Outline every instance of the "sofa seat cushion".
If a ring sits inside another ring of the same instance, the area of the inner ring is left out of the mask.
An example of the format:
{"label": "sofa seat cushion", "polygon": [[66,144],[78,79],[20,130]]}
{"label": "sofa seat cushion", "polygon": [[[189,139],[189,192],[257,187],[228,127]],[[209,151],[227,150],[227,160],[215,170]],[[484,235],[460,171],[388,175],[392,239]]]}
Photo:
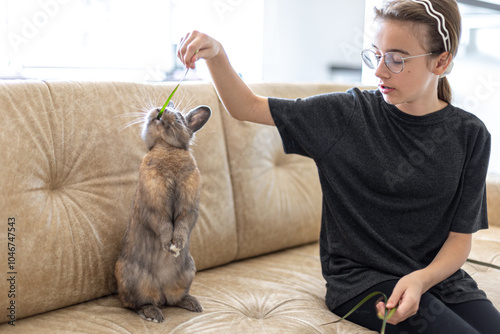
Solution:
{"label": "sofa seat cushion", "polygon": [[[321,274],[318,243],[308,245],[254,258],[199,272],[196,276],[190,291],[199,299],[204,308],[204,313],[194,313],[181,309],[172,307],[162,309],[166,320],[162,325],[142,320],[132,311],[121,307],[116,295],[113,295],[24,319],[16,323],[16,331],[26,333],[62,333],[73,332],[112,333],[244,333],[375,333],[347,321],[325,326],[320,325],[339,319],[327,309],[324,302],[325,284]],[[496,307],[500,308],[500,287],[498,287],[498,271],[466,262],[464,268],[486,292]],[[4,323],[0,328],[0,332],[11,327]],[[482,241],[474,239],[474,247]]]}
{"label": "sofa seat cushion", "polygon": [[[204,308],[203,313],[193,313],[179,308],[169,307],[163,309],[165,322],[161,324],[149,322],[141,319],[131,310],[122,308],[116,295],[106,297],[58,310],[24,319],[16,323],[16,330],[25,333],[58,333],[68,332],[117,333],[287,333],[320,333],[327,331],[338,333],[354,332],[359,333],[374,333],[347,321],[327,326],[320,325],[339,319],[324,306],[325,284],[321,274],[318,243],[238,262],[197,273],[190,292],[199,299]],[[8,324],[2,324],[0,331],[7,329]]]}

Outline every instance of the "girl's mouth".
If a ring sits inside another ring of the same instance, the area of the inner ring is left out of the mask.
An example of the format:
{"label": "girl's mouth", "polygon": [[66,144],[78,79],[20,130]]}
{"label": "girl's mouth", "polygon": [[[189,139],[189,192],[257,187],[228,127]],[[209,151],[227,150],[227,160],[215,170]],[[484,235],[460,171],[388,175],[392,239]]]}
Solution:
{"label": "girl's mouth", "polygon": [[379,90],[384,94],[388,94],[395,90],[395,88],[390,87],[380,84],[379,86]]}

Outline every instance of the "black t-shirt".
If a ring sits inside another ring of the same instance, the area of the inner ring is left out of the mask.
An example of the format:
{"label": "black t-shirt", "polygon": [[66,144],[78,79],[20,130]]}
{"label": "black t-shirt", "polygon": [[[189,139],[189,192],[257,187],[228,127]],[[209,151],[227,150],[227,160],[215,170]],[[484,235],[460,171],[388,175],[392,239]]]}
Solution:
{"label": "black t-shirt", "polygon": [[[490,149],[490,136],[484,124],[475,116],[451,105],[424,116],[415,116],[404,113],[394,106],[386,103],[379,91],[363,91],[355,88],[343,93],[330,93],[297,100],[269,98],[271,114],[280,133],[286,153],[295,153],[310,157],[316,162],[323,194],[322,224],[320,239],[320,253],[323,275],[327,283],[326,304],[333,309],[374,285],[386,280],[396,279],[427,266],[436,256],[450,232],[471,233],[488,228],[485,185]],[[484,293],[466,272],[459,270],[449,278],[429,290],[446,302],[455,303],[484,298]]]}

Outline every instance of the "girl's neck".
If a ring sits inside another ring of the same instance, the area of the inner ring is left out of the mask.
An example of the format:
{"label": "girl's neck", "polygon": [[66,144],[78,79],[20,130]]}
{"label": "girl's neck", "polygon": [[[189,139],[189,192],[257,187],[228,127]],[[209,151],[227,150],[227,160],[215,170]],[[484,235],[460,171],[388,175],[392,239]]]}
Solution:
{"label": "girl's neck", "polygon": [[440,110],[446,107],[449,104],[435,97],[435,99],[431,99],[412,102],[408,102],[397,105],[396,106],[398,109],[408,114],[415,116],[423,116]]}

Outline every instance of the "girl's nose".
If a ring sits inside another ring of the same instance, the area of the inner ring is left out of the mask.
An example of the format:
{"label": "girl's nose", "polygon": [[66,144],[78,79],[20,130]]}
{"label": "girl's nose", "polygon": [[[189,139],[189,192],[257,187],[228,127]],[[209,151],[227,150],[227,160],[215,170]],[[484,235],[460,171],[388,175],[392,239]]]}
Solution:
{"label": "girl's nose", "polygon": [[376,68],[375,72],[375,76],[379,78],[383,78],[385,79],[389,77],[390,77],[390,73],[391,73],[385,64],[385,60],[383,57],[379,62],[377,67]]}

